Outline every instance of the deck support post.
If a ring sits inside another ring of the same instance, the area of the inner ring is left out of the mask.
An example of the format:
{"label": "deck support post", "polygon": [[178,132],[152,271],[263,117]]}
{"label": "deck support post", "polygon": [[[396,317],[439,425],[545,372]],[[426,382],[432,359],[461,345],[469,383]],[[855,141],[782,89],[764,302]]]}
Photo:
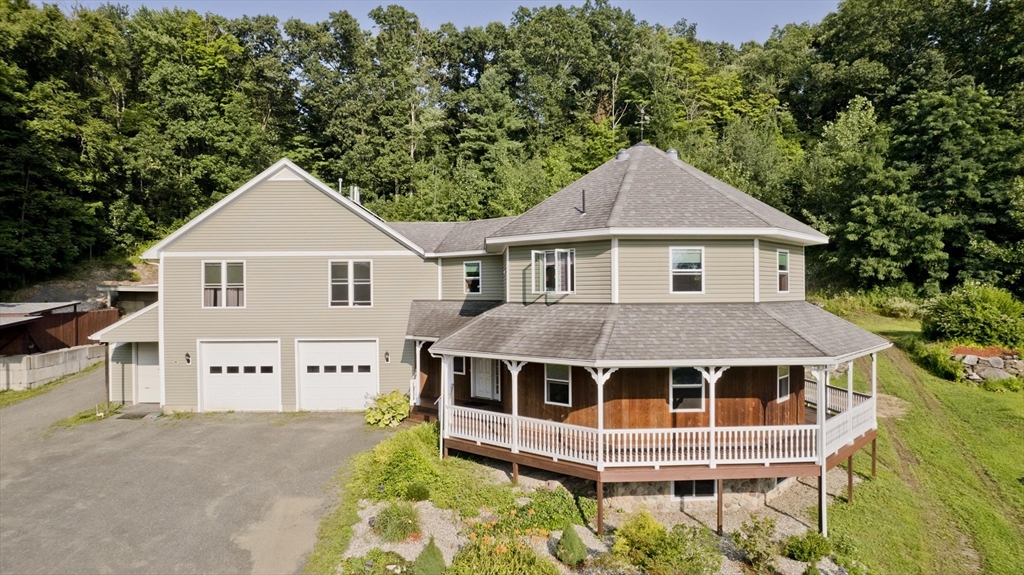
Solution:
{"label": "deck support post", "polygon": [[723,497],[724,499],[723,491],[724,481],[721,479],[717,479],[717,534],[722,537],[723,533]]}
{"label": "deck support post", "polygon": [[853,484],[854,476],[854,456],[852,452],[848,459],[847,465],[848,469],[848,502],[851,503],[853,502],[853,492],[854,488]]}
{"label": "deck support post", "polygon": [[[512,453],[518,453],[519,436],[518,403],[519,399],[518,388],[518,375],[522,368],[526,362],[505,360],[504,362],[509,370],[511,375],[512,411],[512,419],[511,442],[510,448]],[[517,479],[517,467],[514,468]],[[518,481],[514,479],[514,484]]]}
{"label": "deck support post", "polygon": [[876,445],[877,439],[872,439],[871,446],[871,470],[872,478],[876,478]]}
{"label": "deck support post", "polygon": [[695,369],[699,371],[707,382],[709,387],[709,466],[716,469],[716,383],[728,367],[709,367],[704,368],[696,367]]}
{"label": "deck support post", "polygon": [[812,371],[817,382],[816,414],[817,434],[817,448],[820,466],[819,485],[819,532],[827,538],[827,459],[826,446],[827,392],[827,387],[829,380],[829,371],[828,366],[813,366]]}
{"label": "deck support post", "polygon": [[518,485],[519,471],[519,466],[517,462],[512,462],[512,485]]}
{"label": "deck support post", "polygon": [[415,340],[415,347],[416,352],[415,361],[415,372],[410,384],[410,405],[420,405],[420,385],[422,384],[421,357],[422,348],[425,342],[421,340]]}
{"label": "deck support post", "polygon": [[600,538],[604,533],[603,510],[603,501],[604,497],[603,490],[604,484],[602,480],[598,479],[596,483],[597,511],[597,534]]}
{"label": "deck support post", "polygon": [[591,368],[587,367],[586,369],[591,375],[597,386],[597,448],[596,467],[598,471],[604,471],[604,385],[610,377],[619,368]]}
{"label": "deck support post", "polygon": [[450,399],[449,394],[450,394],[449,385],[454,385],[453,368],[453,356],[447,355],[442,355],[442,362],[441,400],[439,405],[438,414],[440,422],[440,443],[439,447],[441,459],[445,457],[447,451],[444,445],[444,439],[446,438],[448,426],[448,419],[446,411],[447,406]]}

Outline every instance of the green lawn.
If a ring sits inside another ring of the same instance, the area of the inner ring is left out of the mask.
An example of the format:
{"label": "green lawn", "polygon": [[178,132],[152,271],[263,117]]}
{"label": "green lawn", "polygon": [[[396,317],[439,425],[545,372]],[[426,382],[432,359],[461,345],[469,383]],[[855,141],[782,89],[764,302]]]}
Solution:
{"label": "green lawn", "polygon": [[73,379],[101,368],[104,362],[99,362],[88,367],[76,373],[65,376],[51,382],[30,389],[22,390],[6,390],[0,391],[0,409],[26,400],[31,398],[51,391]]}
{"label": "green lawn", "polygon": [[[861,483],[853,504],[842,502],[830,507],[831,532],[846,534],[857,543],[861,556],[875,574],[965,573],[1024,574],[1024,487],[1019,479],[1024,476],[1024,393],[997,393],[940,379],[917,366],[898,348],[879,354],[879,391],[907,401],[908,411],[897,419],[880,419],[878,441],[878,479]],[[919,329],[917,321],[892,319],[861,312],[848,318],[868,329],[894,339],[914,337]],[[867,387],[868,361],[859,361],[854,372],[857,389]],[[870,457],[858,455],[854,470],[864,478],[870,475]]]}
{"label": "green lawn", "polygon": [[70,428],[87,423],[98,421],[112,417],[123,407],[119,404],[109,404],[109,410],[106,410],[106,404],[100,404],[99,406],[85,410],[79,413],[51,423],[51,429],[64,428]]}

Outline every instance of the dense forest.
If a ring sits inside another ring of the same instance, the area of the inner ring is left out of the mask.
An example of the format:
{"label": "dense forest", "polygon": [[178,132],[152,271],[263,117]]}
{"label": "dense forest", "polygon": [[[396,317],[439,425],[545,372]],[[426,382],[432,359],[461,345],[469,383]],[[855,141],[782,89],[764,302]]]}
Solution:
{"label": "dense forest", "polygon": [[677,147],[683,159],[832,236],[831,245],[814,249],[812,277],[817,286],[858,288],[907,283],[932,294],[970,278],[1024,292],[1024,0],[847,0],[818,24],[791,24],[776,29],[766,42],[735,45],[701,40],[695,25],[683,21],[670,28],[637,21],[631,13],[601,0],[574,7],[519,8],[507,22],[460,30],[449,24],[428,31],[408,9],[394,5],[371,10],[371,31],[344,10],[316,23],[257,16],[234,19],[182,10],[128,10],[113,5],[69,11],[19,0],[3,0],[0,14],[0,288],[9,288],[64,273],[90,257],[137,253],[285,155],[326,182],[361,186],[366,205],[388,220],[462,220],[518,214],[641,138],[661,148]]}

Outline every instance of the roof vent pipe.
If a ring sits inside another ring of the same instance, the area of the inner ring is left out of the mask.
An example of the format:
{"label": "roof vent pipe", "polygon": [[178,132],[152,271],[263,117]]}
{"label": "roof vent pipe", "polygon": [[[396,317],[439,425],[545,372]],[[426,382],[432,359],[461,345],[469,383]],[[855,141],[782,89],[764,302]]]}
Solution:
{"label": "roof vent pipe", "polygon": [[678,160],[679,159],[677,150],[675,148],[671,148],[666,151],[666,153],[670,158],[674,160]]}
{"label": "roof vent pipe", "polygon": [[581,192],[582,206],[581,215],[585,215],[586,213],[586,200],[585,189],[582,189]]}
{"label": "roof vent pipe", "polygon": [[339,194],[343,194],[343,178],[338,178],[338,190]]}
{"label": "roof vent pipe", "polygon": [[629,153],[624,149],[620,149],[617,153],[616,157],[616,161],[622,161],[628,159],[629,155]]}
{"label": "roof vent pipe", "polygon": [[360,190],[358,186],[350,186],[350,196],[351,200],[357,204],[360,204]]}

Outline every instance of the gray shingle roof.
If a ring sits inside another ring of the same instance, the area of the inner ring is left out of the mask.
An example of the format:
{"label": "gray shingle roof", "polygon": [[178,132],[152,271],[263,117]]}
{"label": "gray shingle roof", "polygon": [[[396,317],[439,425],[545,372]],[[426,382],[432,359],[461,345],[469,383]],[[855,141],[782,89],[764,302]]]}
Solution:
{"label": "gray shingle roof", "polygon": [[662,362],[666,364],[712,360],[728,363],[756,360],[798,359],[822,362],[887,346],[887,340],[863,330],[807,302],[781,302],[775,303],[685,304],[573,304],[539,305],[505,304],[487,312],[434,344],[434,352],[461,355],[486,355],[546,359],[602,365],[623,365],[633,362]]}
{"label": "gray shingle roof", "polygon": [[485,239],[513,221],[516,217],[504,217],[462,222],[389,222],[392,228],[418,245],[428,252],[441,253],[459,252],[485,249]]}
{"label": "gray shingle roof", "polygon": [[407,336],[420,338],[437,339],[446,336],[463,327],[479,315],[500,305],[501,301],[458,301],[414,300],[411,305],[409,320],[407,326]]}
{"label": "gray shingle roof", "polygon": [[[628,150],[626,160],[612,159],[534,207],[500,230],[500,237],[609,228],[775,228],[814,236],[824,242],[828,239],[821,233],[772,207],[649,145],[640,142]],[[582,213],[582,190],[586,190],[586,214]]]}

